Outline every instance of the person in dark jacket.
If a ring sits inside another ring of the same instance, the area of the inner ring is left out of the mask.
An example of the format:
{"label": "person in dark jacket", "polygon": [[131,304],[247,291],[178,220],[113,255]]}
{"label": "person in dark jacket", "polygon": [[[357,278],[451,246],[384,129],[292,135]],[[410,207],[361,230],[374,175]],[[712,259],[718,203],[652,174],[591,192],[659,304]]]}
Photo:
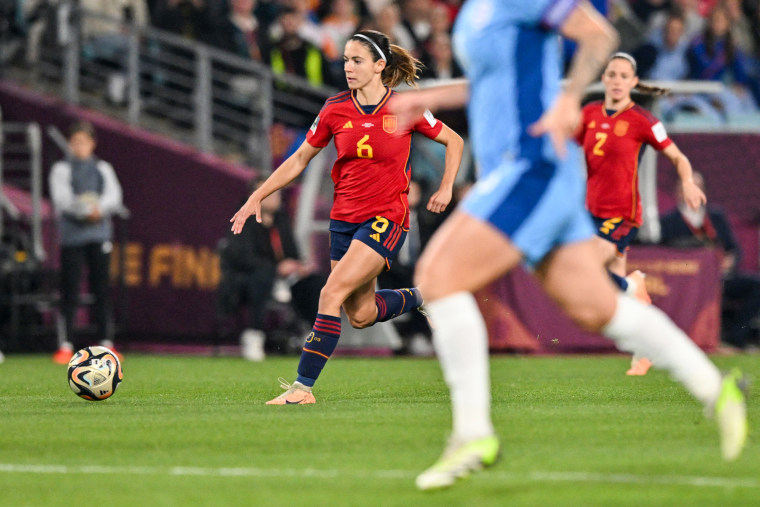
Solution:
{"label": "person in dark jacket", "polygon": [[[320,291],[326,280],[323,276],[314,272],[313,266],[300,260],[300,256],[288,214],[282,208],[282,197],[277,191],[262,202],[262,222],[251,220],[241,234],[235,235],[230,232],[222,242],[220,252],[221,277],[217,292],[217,316],[222,322],[243,307],[247,310],[247,321],[241,336],[242,353],[245,358],[254,361],[264,360],[265,355],[264,348],[266,337],[264,330],[267,306],[276,298],[281,302],[289,302],[298,317],[306,322],[312,322],[316,316]],[[264,182],[263,178],[253,184],[257,188]]]}
{"label": "person in dark jacket", "polygon": [[[710,246],[720,248],[724,254],[722,264],[723,286],[723,341],[733,346],[744,349],[751,345],[754,338],[753,320],[760,316],[760,276],[740,272],[737,268],[741,258],[741,250],[725,212],[716,207],[703,205],[699,210],[691,210],[683,204],[682,196],[677,188],[678,207],[661,218],[661,242],[667,246],[685,247]],[[705,192],[705,178],[696,171],[693,175],[694,182]]]}

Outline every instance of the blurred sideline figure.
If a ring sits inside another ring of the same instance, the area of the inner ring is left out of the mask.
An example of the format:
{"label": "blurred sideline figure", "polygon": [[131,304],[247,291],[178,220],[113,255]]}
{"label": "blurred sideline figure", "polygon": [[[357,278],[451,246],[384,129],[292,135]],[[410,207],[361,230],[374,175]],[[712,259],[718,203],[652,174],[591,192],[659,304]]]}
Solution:
{"label": "blurred sideline figure", "polygon": [[[282,302],[288,302],[296,312],[297,317],[307,322],[313,322],[316,316],[319,294],[325,280],[323,276],[315,273],[312,265],[301,261],[289,217],[282,207],[281,193],[277,190],[261,202],[261,222],[252,222],[238,235],[229,233],[222,243],[220,250],[221,279],[217,291],[217,321],[220,327],[220,335],[225,321],[242,307],[246,309],[246,325],[240,337],[243,358],[253,361],[260,361],[265,358],[266,324],[266,311],[275,298]],[[259,188],[266,179],[261,178],[254,182],[253,189]]]}
{"label": "blurred sideline figure", "polygon": [[61,310],[64,320],[66,341],[61,344],[53,359],[56,363],[67,364],[74,351],[88,345],[75,331],[75,318],[79,303],[82,270],[86,265],[88,274],[88,288],[95,298],[94,311],[98,340],[113,351],[113,335],[109,286],[110,257],[113,246],[113,228],[111,216],[122,207],[122,189],[111,164],[96,157],[94,153],[96,145],[96,131],[90,122],[76,122],[68,130],[70,156],[54,164],[49,175],[49,191],[59,225]]}
{"label": "blurred sideline figure", "polygon": [[[679,186],[674,189],[678,207],[661,218],[661,242],[667,246],[681,247],[710,246],[720,248],[724,254],[722,264],[723,292],[723,341],[742,350],[756,346],[752,322],[760,316],[760,277],[747,273],[742,273],[738,269],[741,257],[741,249],[734,235],[730,222],[722,210],[714,206],[704,205],[694,209],[686,204],[682,188]],[[694,172],[694,183],[706,192],[705,180],[701,173]]]}
{"label": "blurred sideline figure", "polygon": [[401,127],[389,107],[395,96],[394,86],[403,82],[414,86],[420,63],[402,48],[391,44],[387,36],[377,31],[362,31],[351,36],[344,48],[344,70],[349,89],[328,99],[309,130],[305,142],[255,191],[231,219],[233,232],[239,234],[251,214],[261,221],[261,202],[266,196],[288,184],[303,172],[311,160],[334,138],[338,157],[332,169],[334,200],[330,218],[330,246],[331,272],[320,296],[318,313],[312,331],[306,338],[294,383],[281,382],[285,392],[267,403],[277,405],[314,403],[313,386],[337,345],[341,330],[341,307],[354,328],[364,328],[420,308],[423,302],[419,289],[375,290],[378,275],[389,268],[405,240],[409,225],[409,207],[407,195],[411,172],[409,161],[412,133],[417,132],[446,146],[445,166],[440,188],[428,199],[427,210],[441,214],[451,201],[454,183],[461,161],[464,144],[462,138],[428,112],[417,116],[411,124]]}
{"label": "blurred sideline figure", "polygon": [[[627,252],[642,223],[642,207],[638,184],[638,171],[639,161],[647,144],[661,152],[672,162],[678,173],[686,203],[693,209],[698,209],[707,199],[693,180],[691,163],[668,136],[663,124],[648,111],[635,103],[630,95],[634,89],[646,94],[661,95],[669,90],[639,83],[636,60],[628,53],[618,52],[610,57],[601,78],[604,88],[604,100],[591,102],[583,108],[581,126],[575,140],[583,147],[587,169],[587,184],[586,203],[596,227],[596,236],[593,242],[602,257],[615,285],[649,304],[651,300],[646,290],[643,273],[637,270],[626,277]],[[633,356],[628,375],[645,375],[651,365],[649,358]]]}
{"label": "blurred sideline figure", "polygon": [[[576,145],[569,143],[581,119],[581,100],[589,83],[596,78],[619,39],[609,23],[586,1],[542,0],[527,2],[516,0],[468,0],[461,10],[454,29],[455,48],[470,84],[455,84],[401,94],[394,107],[403,123],[427,107],[435,109],[467,104],[474,155],[481,168],[481,179],[430,241],[418,264],[416,277],[433,324],[434,345],[452,398],[453,428],[449,443],[437,463],[417,477],[417,487],[424,490],[450,486],[463,477],[495,462],[501,450],[491,420],[487,329],[472,293],[523,262],[532,267],[547,293],[580,327],[609,336],[621,350],[642,355],[674,376],[707,410],[717,415],[723,458],[732,461],[742,452],[747,436],[746,407],[738,370],[724,376],[702,351],[658,309],[619,292],[611,282],[594,243],[594,226],[584,205],[585,186]],[[579,43],[564,86],[560,91],[560,58],[556,32]]]}

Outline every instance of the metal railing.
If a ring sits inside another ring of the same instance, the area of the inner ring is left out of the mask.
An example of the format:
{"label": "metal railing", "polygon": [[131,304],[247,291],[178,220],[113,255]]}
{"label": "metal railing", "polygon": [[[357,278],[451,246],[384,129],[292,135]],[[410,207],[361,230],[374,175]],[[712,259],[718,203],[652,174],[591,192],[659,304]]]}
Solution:
{"label": "metal railing", "polygon": [[[310,124],[334,89],[315,87],[302,78],[290,75],[275,75],[268,66],[173,34],[148,27],[131,25],[78,8],[71,2],[61,2],[58,8],[55,27],[47,27],[47,35],[37,40],[39,59],[33,64],[31,81],[36,88],[59,94],[66,102],[101,110],[130,124],[151,131],[161,132],[204,151],[226,157],[232,156],[264,172],[272,170],[269,136],[271,124],[276,121],[299,127]],[[82,33],[82,25],[96,19],[99,25],[113,27],[107,33],[89,34]]]}

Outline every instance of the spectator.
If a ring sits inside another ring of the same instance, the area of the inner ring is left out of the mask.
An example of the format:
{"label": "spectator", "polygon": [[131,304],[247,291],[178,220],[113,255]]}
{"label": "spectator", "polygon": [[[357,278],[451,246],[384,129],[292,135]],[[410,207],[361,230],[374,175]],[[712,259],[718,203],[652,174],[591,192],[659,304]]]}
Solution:
{"label": "spectator", "polygon": [[454,58],[450,36],[446,33],[436,33],[432,35],[428,45],[429,56],[429,60],[421,75],[421,79],[450,79],[460,77],[464,74]]}
{"label": "spectator", "polygon": [[674,11],[680,12],[684,25],[684,35],[689,41],[694,39],[704,28],[705,20],[699,11],[697,0],[673,0],[669,9],[657,11],[651,18],[647,26],[647,37],[651,40],[661,35],[664,31],[664,26]]}
{"label": "spectator", "polygon": [[658,12],[665,10],[669,7],[669,0],[636,0],[631,2],[631,8],[633,12],[642,24],[645,26],[649,24],[651,18]]}
{"label": "spectator", "polygon": [[129,43],[129,30],[147,26],[149,22],[149,12],[146,0],[123,0],[119,1],[101,0],[80,0],[79,5],[85,12],[82,22],[81,29],[84,42],[82,51],[85,58],[112,70],[107,76],[107,97],[110,102],[121,105],[126,101],[127,83],[125,63],[128,59]]}
{"label": "spectator", "polygon": [[[316,316],[320,291],[326,279],[322,276],[314,273],[312,266],[301,261],[287,213],[282,208],[282,198],[278,191],[262,201],[261,223],[251,219],[240,235],[229,233],[223,242],[220,255],[221,269],[221,278],[217,293],[217,319],[220,324],[243,306],[247,311],[247,324],[241,335],[242,354],[247,360],[258,361],[265,359],[265,315],[267,307],[274,299],[273,290],[278,287],[277,296],[284,302],[288,300],[299,318],[306,322],[312,322]],[[258,179],[253,188],[258,188],[265,179]]]}
{"label": "spectator", "polygon": [[275,74],[292,74],[300,76],[306,79],[314,86],[331,85],[337,80],[330,75],[329,65],[318,47],[304,39],[300,34],[300,29],[305,21],[299,12],[291,8],[285,8],[280,14],[278,25],[280,34],[278,38],[272,41],[268,57],[270,65]]}
{"label": "spectator", "polygon": [[245,58],[260,62],[264,61],[265,50],[263,49],[266,38],[259,26],[259,22],[254,15],[254,10],[256,6],[256,0],[230,0],[231,9],[229,15],[219,22],[214,24],[216,25],[209,37],[210,44],[224,50]]}
{"label": "spectator", "polygon": [[205,0],[157,0],[151,11],[151,15],[152,25],[160,29],[180,35],[191,40],[204,40],[205,36],[203,33],[205,9]]}
{"label": "spectator", "polygon": [[66,159],[55,163],[52,168],[49,179],[50,196],[58,220],[60,241],[61,309],[64,318],[66,339],[52,359],[59,364],[66,364],[74,351],[88,344],[74,333],[74,321],[79,302],[79,296],[82,268],[87,265],[89,290],[95,297],[94,311],[98,337],[105,346],[112,346],[113,334],[109,293],[109,273],[113,234],[111,218],[122,206],[122,190],[111,164],[94,156],[96,134],[93,126],[87,122],[78,122],[70,127],[68,135],[70,154]]}
{"label": "spectator", "polygon": [[732,37],[737,47],[746,55],[751,55],[754,49],[752,37],[752,31],[749,19],[745,15],[742,8],[743,0],[723,0],[720,5],[724,7],[729,20]]}
{"label": "spectator", "polygon": [[402,24],[414,42],[412,46],[409,46],[413,55],[425,63],[426,59],[424,44],[431,33],[431,13],[433,6],[432,0],[401,0]]}
{"label": "spectator", "polygon": [[329,12],[322,21],[322,25],[326,33],[331,37],[333,46],[337,48],[343,48],[348,39],[355,33],[359,24],[359,18],[356,11],[357,7],[354,0],[330,0],[329,5]]}
{"label": "spectator", "polygon": [[374,18],[374,22],[369,24],[379,31],[387,34],[394,44],[407,48],[414,48],[415,44],[415,40],[401,22],[401,13],[397,4],[393,3],[389,3],[378,11],[378,13]]}
{"label": "spectator", "polygon": [[86,13],[82,23],[82,35],[88,43],[84,50],[91,53],[94,57],[107,59],[118,62],[126,53],[128,41],[125,32],[126,26],[145,27],[149,22],[149,13],[146,0],[123,0],[119,1],[99,0],[79,0],[79,5]]}
{"label": "spectator", "polygon": [[682,10],[674,9],[669,12],[663,26],[658,30],[651,34],[649,43],[641,47],[636,53],[637,60],[641,65],[640,73],[649,79],[667,81],[683,80],[689,72],[687,61],[687,54],[690,39],[686,35],[685,21]]}
{"label": "spectator", "polygon": [[[333,48],[343,48],[348,40],[357,30],[359,23],[359,18],[356,12],[356,5],[355,0],[330,0],[329,5],[329,11],[322,21],[322,27],[325,33],[331,40],[330,44]],[[336,55],[329,59],[331,81],[335,82],[343,75],[343,67],[342,52],[339,56],[337,49],[335,50]]]}
{"label": "spectator", "polygon": [[756,111],[757,107],[748,89],[749,80],[744,53],[736,46],[731,30],[730,19],[725,8],[719,5],[711,13],[703,33],[692,42],[687,55],[689,66],[689,79],[721,81],[728,87],[724,93],[711,97],[694,97],[692,103],[701,111],[718,119],[724,119],[731,114]]}
{"label": "spectator", "polygon": [[[760,315],[760,276],[738,272],[741,251],[728,219],[723,211],[711,205],[703,206],[698,210],[692,210],[685,205],[679,184],[675,192],[678,204],[677,208],[661,218],[662,243],[671,246],[683,247],[708,246],[720,248],[724,254],[722,262],[723,288],[723,340],[731,345],[741,349],[756,345],[752,321]],[[705,182],[701,173],[695,172],[693,176],[694,182],[705,191]]]}

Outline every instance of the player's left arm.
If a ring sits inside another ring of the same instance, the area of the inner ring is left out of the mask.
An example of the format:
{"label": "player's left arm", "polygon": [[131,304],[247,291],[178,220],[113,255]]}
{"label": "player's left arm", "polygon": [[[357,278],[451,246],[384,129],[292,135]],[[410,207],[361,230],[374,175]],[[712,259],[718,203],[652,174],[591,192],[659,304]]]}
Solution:
{"label": "player's left arm", "polygon": [[661,151],[674,165],[681,181],[684,199],[689,207],[696,210],[706,203],[706,197],[703,191],[694,183],[692,166],[688,158],[680,150],[674,142]]}
{"label": "player's left arm", "polygon": [[437,142],[445,146],[445,158],[444,173],[438,189],[430,198],[427,205],[428,210],[435,213],[440,213],[444,211],[451,201],[453,194],[453,188],[462,158],[464,147],[464,141],[459,135],[446,125],[442,124],[441,132],[433,139]]}

